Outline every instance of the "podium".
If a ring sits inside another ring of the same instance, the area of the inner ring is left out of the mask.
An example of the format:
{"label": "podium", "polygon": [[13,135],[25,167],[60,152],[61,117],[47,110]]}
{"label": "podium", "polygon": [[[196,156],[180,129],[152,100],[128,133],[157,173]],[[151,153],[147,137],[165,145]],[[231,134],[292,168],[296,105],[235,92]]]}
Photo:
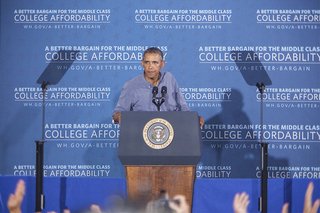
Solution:
{"label": "podium", "polygon": [[146,205],[149,201],[158,199],[161,190],[165,190],[171,199],[175,194],[181,194],[186,196],[188,204],[192,206],[193,187],[196,176],[196,167],[202,154],[202,147],[201,134],[197,112],[122,112],[118,153],[118,157],[125,168],[127,189],[127,197],[129,202],[142,207]]}

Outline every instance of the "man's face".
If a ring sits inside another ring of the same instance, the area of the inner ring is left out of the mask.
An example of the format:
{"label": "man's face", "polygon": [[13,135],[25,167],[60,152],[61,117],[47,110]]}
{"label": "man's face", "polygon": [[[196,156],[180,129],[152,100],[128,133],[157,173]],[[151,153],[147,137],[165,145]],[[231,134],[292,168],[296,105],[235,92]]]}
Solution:
{"label": "man's face", "polygon": [[158,79],[160,70],[161,69],[164,67],[165,63],[166,62],[162,61],[160,55],[156,53],[146,53],[143,60],[141,61],[143,66],[146,80],[152,80],[154,81]]}

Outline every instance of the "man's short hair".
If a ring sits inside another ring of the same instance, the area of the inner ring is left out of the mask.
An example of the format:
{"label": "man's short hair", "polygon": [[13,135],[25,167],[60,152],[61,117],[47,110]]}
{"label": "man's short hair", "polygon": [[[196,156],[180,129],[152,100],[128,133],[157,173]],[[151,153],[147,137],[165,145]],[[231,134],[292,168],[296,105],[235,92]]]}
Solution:
{"label": "man's short hair", "polygon": [[156,53],[160,55],[162,62],[163,60],[163,53],[159,48],[155,47],[151,47],[146,50],[145,51],[143,54],[143,60],[144,58],[144,57],[146,53]]}

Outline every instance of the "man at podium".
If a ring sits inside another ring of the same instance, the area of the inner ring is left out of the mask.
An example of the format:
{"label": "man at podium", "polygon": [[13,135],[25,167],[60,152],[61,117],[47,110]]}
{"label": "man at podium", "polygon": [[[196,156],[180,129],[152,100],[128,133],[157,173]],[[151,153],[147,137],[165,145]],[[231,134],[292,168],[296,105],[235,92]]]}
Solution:
{"label": "man at podium", "polygon": [[[121,112],[124,111],[191,111],[187,104],[173,75],[166,71],[159,71],[165,66],[165,62],[163,59],[163,54],[161,50],[155,47],[151,47],[144,52],[142,61],[141,62],[144,69],[143,73],[125,83],[123,87],[117,104],[111,115],[111,116],[115,123],[121,123]],[[199,115],[200,128],[202,128],[205,120]]]}

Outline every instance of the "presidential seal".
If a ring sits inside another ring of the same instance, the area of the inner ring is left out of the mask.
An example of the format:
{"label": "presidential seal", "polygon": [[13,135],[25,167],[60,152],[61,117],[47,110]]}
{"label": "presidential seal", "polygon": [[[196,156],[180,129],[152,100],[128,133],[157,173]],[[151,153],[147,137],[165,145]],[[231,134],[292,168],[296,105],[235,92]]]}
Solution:
{"label": "presidential seal", "polygon": [[150,147],[154,149],[162,149],[167,147],[172,141],[174,136],[174,132],[172,127],[170,123],[167,121],[163,119],[159,118],[155,118],[155,119],[150,120],[145,126],[143,130],[143,137],[146,144]]}

